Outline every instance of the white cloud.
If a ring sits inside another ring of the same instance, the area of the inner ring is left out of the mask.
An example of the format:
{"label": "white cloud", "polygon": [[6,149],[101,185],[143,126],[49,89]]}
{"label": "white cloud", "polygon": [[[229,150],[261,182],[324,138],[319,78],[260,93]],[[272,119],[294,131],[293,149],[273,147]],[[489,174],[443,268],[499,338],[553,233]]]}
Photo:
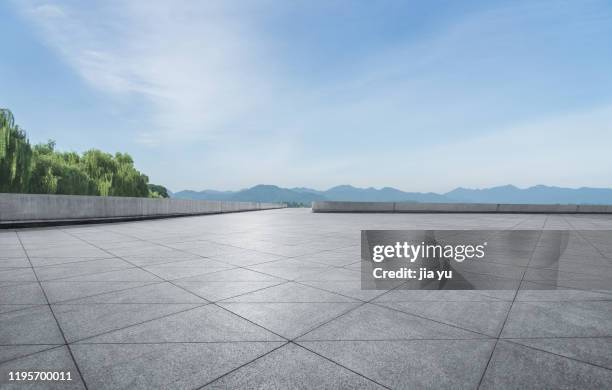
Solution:
{"label": "white cloud", "polygon": [[210,137],[225,130],[239,119],[253,114],[270,103],[269,89],[274,82],[266,70],[269,66],[257,54],[260,44],[257,38],[239,18],[228,14],[222,7],[212,2],[157,2],[125,1],[99,4],[90,8],[81,3],[77,6],[32,2],[27,6],[21,2],[17,4],[25,7],[24,12],[40,29],[47,43],[59,52],[65,60],[92,86],[119,99],[134,94],[144,98],[151,104],[151,116],[156,129],[138,137],[148,143],[155,141],[170,142],[174,139],[191,140],[195,138]]}

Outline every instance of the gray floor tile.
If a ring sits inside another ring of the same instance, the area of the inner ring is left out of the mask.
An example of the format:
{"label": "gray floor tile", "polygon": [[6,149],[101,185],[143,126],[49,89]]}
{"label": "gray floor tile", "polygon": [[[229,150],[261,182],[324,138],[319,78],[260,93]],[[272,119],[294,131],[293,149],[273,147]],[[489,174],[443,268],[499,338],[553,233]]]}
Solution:
{"label": "gray floor tile", "polygon": [[520,344],[578,360],[589,363],[612,369],[612,338],[582,338],[550,338],[528,339],[511,339],[512,342]]}
{"label": "gray floor tile", "polygon": [[70,372],[72,381],[54,382],[36,382],[26,385],[28,389],[85,389],[77,370],[68,351],[67,347],[59,347],[7,362],[0,365],[0,384],[3,389],[24,389],[24,383],[9,383],[7,380],[9,371],[57,371]]}
{"label": "gray floor tile", "polygon": [[384,340],[407,339],[473,339],[486,337],[476,333],[467,331],[393,310],[370,304],[366,304],[330,322],[299,338],[298,340]]}
{"label": "gray floor tile", "polygon": [[137,344],[79,344],[71,346],[89,389],[192,389],[201,386],[281,345],[283,342],[241,342],[243,343]]}
{"label": "gray floor tile", "polygon": [[60,280],[65,282],[76,281],[93,281],[116,282],[147,282],[162,281],[162,279],[155,275],[142,269],[134,268],[130,268],[128,269],[110,271],[93,274],[80,275],[78,276],[63,278]]}
{"label": "gray floor tile", "polygon": [[113,258],[107,255],[102,257],[96,258],[69,257],[30,257],[30,261],[34,267],[41,267],[59,265],[66,265],[76,263],[93,261],[94,262],[100,260]]}
{"label": "gray floor tile", "polygon": [[229,374],[210,384],[206,389],[227,389],[231,388],[238,389],[303,389],[307,388],[320,389],[378,389],[382,387],[371,381],[302,348],[293,344],[289,344]]}
{"label": "gray floor tile", "polygon": [[202,264],[186,266],[188,265],[168,264],[144,267],[143,269],[154,274],[160,278],[167,280],[170,280],[195,276],[231,268],[232,266],[216,261],[198,261]]}
{"label": "gray floor tile", "polygon": [[0,304],[46,304],[47,302],[38,282],[25,282],[27,283],[22,283],[0,287]]}
{"label": "gray floor tile", "polygon": [[[8,361],[28,356],[41,351],[54,348],[61,345],[55,344],[36,344],[34,345],[0,345],[0,364]],[[0,377],[0,381],[2,380]]]}
{"label": "gray floor tile", "polygon": [[217,301],[245,294],[277,285],[284,282],[274,281],[225,281],[221,282],[209,281],[191,281],[175,280],[173,283],[199,296],[211,301]]}
{"label": "gray floor tile", "polygon": [[68,303],[73,304],[102,303],[151,303],[164,304],[185,303],[202,304],[207,303],[207,301],[179,287],[175,286],[168,282],[163,282],[112,292],[106,293],[84,298],[72,300]]}
{"label": "gray floor tile", "polygon": [[312,281],[300,281],[300,283],[324,290],[363,301],[369,301],[386,293],[386,290],[365,290],[361,289],[361,280],[347,281]]}
{"label": "gray floor tile", "polygon": [[128,268],[133,268],[133,266],[120,259],[105,259],[99,260],[74,263],[66,265],[58,265],[39,267],[35,267],[37,277],[41,281],[46,281],[55,279],[75,277],[81,275],[86,275],[97,274],[111,271],[122,270]]}
{"label": "gray floor tile", "polygon": [[12,268],[4,269],[0,268],[0,281],[19,282],[34,282],[37,280],[35,274],[31,268]]}
{"label": "gray floor tile", "polygon": [[221,302],[219,305],[284,337],[289,339],[293,339],[357,306],[357,303],[246,303],[227,303]]}
{"label": "gray floor tile", "polygon": [[286,283],[229,299],[225,302],[254,302],[267,303],[274,302],[278,303],[287,302],[300,302],[304,303],[313,302],[356,302],[356,300],[334,293],[293,282]]}
{"label": "gray floor tile", "polygon": [[485,334],[496,338],[499,334],[502,326],[510,309],[511,302],[505,301],[473,302],[446,302],[429,302],[382,302],[381,305],[402,311],[411,314],[415,314],[430,319],[457,326],[461,328]]}
{"label": "gray floor tile", "polygon": [[262,273],[253,271],[243,268],[232,268],[234,269],[220,270],[209,273],[201,274],[194,276],[177,279],[177,281],[184,282],[203,281],[226,282],[249,282],[253,281],[264,282],[277,282],[279,283],[285,281],[283,279]]}
{"label": "gray floor tile", "polygon": [[399,341],[344,341],[322,342],[298,342],[303,346],[377,382],[394,389],[472,389],[476,388],[487,363],[494,345],[494,340],[421,340]]}
{"label": "gray floor tile", "polygon": [[28,261],[27,257],[18,257],[4,258],[0,257],[0,269],[7,268],[30,268],[31,266],[30,262]]}
{"label": "gray floor tile", "polygon": [[244,251],[242,252],[234,253],[216,254],[211,256],[211,258],[220,261],[233,265],[242,267],[245,266],[253,265],[275,261],[282,259],[283,257],[277,255],[252,251]]}
{"label": "gray floor tile", "polygon": [[28,344],[63,344],[64,340],[48,306],[37,306],[27,309],[0,314],[0,344],[5,345]]}
{"label": "gray floor tile", "polygon": [[50,282],[41,282],[42,286],[50,302],[55,303],[74,299],[87,297],[110,292],[129,289],[149,284],[154,282],[124,282],[102,281],[92,282],[94,281],[52,281]]}
{"label": "gray floor tile", "polygon": [[48,306],[45,304],[38,304],[34,305],[28,304],[7,304],[9,305],[0,304],[0,314],[23,310],[30,308],[45,306]]}
{"label": "gray floor tile", "polygon": [[62,304],[55,304],[53,309],[67,340],[71,342],[103,333],[122,328],[199,306],[195,304],[84,304],[80,305]]}
{"label": "gray floor tile", "polygon": [[612,336],[612,301],[587,301],[583,302],[514,302],[501,337],[506,338],[555,337],[589,337]]}
{"label": "gray floor tile", "polygon": [[169,342],[218,342],[241,341],[283,341],[281,338],[254,324],[214,305],[209,305],[169,316],[156,320],[133,326],[86,340],[87,343],[146,343]]}
{"label": "gray floor tile", "polygon": [[[490,302],[499,302],[504,296],[499,297],[498,291],[492,291],[492,297],[488,292],[463,290],[417,290],[403,289],[400,287],[376,298],[372,302],[378,303],[387,302],[475,302]],[[511,302],[514,296],[514,291],[508,297]]]}
{"label": "gray floor tile", "polygon": [[497,345],[483,380],[481,388],[486,389],[512,388],[517,389],[608,389],[612,387],[612,371],[548,353],[535,350],[500,340]]}
{"label": "gray floor tile", "polygon": [[317,264],[289,259],[287,260],[282,260],[270,263],[267,263],[248,267],[249,269],[270,275],[289,280],[303,279],[320,273],[329,268],[319,264]]}

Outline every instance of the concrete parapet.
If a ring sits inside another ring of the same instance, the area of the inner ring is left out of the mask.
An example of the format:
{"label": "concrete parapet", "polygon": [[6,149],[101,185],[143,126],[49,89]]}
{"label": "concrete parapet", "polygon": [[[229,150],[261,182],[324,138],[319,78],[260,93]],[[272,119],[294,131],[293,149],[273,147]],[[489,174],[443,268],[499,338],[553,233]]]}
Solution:
{"label": "concrete parapet", "polygon": [[330,201],[319,201],[313,202],[312,207],[313,212],[335,212],[358,213],[377,212],[382,213],[386,212],[395,213],[534,213],[557,214],[585,214],[612,213],[612,205],[589,205],[533,204],[457,203],[426,203],[404,202],[352,202]]}
{"label": "concrete parapet", "polygon": [[142,219],[176,216],[210,214],[271,209],[287,207],[280,203],[213,201],[174,199],[160,199],[125,197],[109,197],[89,196],[22,194],[0,193],[0,226],[8,226],[68,222],[80,223],[92,221]]}

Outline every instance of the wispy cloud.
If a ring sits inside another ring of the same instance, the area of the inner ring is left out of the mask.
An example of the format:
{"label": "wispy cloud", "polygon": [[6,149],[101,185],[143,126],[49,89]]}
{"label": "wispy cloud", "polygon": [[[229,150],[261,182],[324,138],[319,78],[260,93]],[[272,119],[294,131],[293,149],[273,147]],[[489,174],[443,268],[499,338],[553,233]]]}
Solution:
{"label": "wispy cloud", "polygon": [[274,82],[266,70],[270,68],[258,54],[261,44],[240,17],[230,15],[218,2],[152,2],[128,1],[103,3],[91,8],[76,4],[18,3],[24,7],[24,12],[42,32],[45,40],[89,83],[98,90],[121,97],[132,94],[139,95],[151,104],[150,110],[156,129],[140,136],[147,144],[157,140],[163,142],[181,138],[188,142],[195,137],[210,136],[236,125],[239,119],[254,113],[270,102],[269,90]]}

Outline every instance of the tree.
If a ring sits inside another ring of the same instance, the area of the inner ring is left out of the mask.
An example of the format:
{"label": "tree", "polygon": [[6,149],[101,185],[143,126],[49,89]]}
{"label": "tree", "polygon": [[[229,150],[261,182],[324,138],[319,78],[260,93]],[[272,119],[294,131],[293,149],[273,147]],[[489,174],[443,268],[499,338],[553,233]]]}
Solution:
{"label": "tree", "polygon": [[17,126],[10,111],[2,109],[0,113],[0,192],[13,192],[55,194],[148,197],[168,197],[167,189],[159,185],[150,190],[147,177],[136,169],[132,157],[126,153],[109,154],[96,149],[89,150],[81,155],[75,152],[60,152],[55,149],[55,141],[51,140],[31,147],[24,131]]}
{"label": "tree", "polygon": [[150,197],[170,198],[168,191],[164,186],[153,184],[148,184],[148,186],[150,193]]}
{"label": "tree", "polygon": [[19,128],[14,122],[13,114],[8,110],[4,109],[0,109],[0,192],[27,192],[28,188],[30,169],[32,157],[32,150],[28,140],[24,131]]}

